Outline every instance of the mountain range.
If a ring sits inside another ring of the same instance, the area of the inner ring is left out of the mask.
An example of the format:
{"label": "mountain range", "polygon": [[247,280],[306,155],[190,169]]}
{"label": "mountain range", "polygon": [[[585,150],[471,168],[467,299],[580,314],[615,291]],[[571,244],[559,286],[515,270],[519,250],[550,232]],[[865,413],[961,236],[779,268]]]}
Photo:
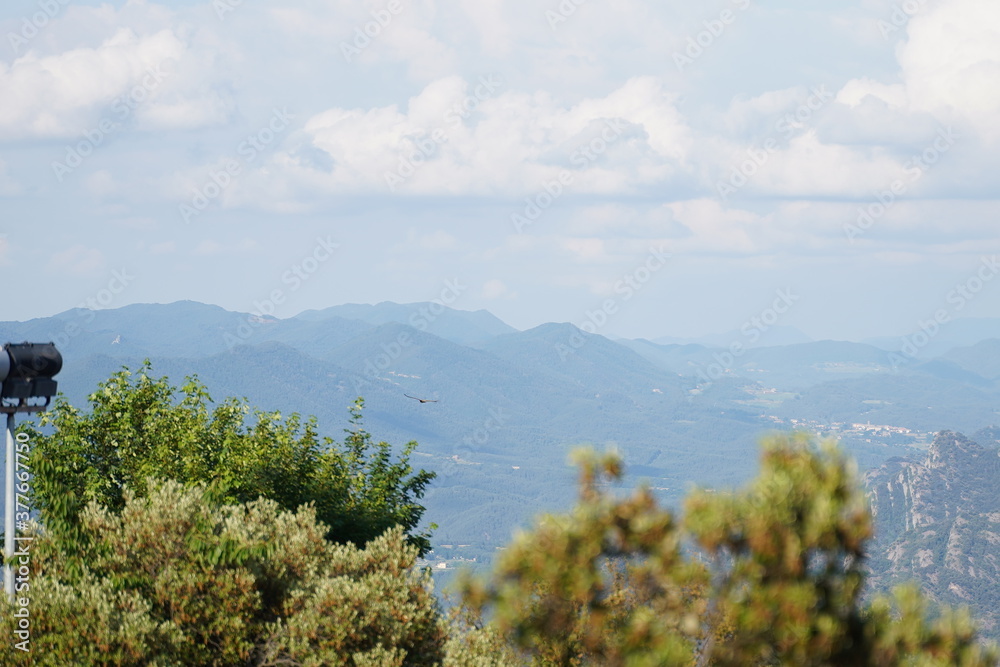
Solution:
{"label": "mountain range", "polygon": [[[931,357],[928,346],[913,356],[867,343],[803,340],[791,330],[782,333],[788,344],[740,348],[692,342],[611,339],[554,322],[519,332],[486,311],[460,311],[438,303],[343,305],[280,319],[188,301],[168,304],[138,304],[112,310],[74,310],[25,322],[0,322],[0,341],[55,341],[65,359],[59,388],[73,405],[86,408],[86,396],[123,365],[134,369],[150,358],[154,372],[180,385],[186,376],[197,375],[214,398],[245,397],[257,408],[317,416],[321,430],[336,439],[347,425],[348,407],[358,395],[366,400],[365,426],[377,438],[397,444],[418,441],[414,465],[439,473],[426,498],[427,520],[437,523],[435,561],[445,572],[460,561],[483,563],[536,513],[568,506],[574,493],[573,471],[566,462],[569,451],[581,445],[617,448],[625,457],[630,485],[644,479],[669,504],[676,504],[692,485],[736,487],[756,471],[759,436],[775,429],[803,429],[837,438],[866,471],[898,457],[915,460],[925,455],[938,431],[975,432],[996,422],[1000,395],[1000,337],[975,340],[970,331],[993,332],[991,320],[959,329],[969,342]],[[439,401],[421,405],[403,394]]]}

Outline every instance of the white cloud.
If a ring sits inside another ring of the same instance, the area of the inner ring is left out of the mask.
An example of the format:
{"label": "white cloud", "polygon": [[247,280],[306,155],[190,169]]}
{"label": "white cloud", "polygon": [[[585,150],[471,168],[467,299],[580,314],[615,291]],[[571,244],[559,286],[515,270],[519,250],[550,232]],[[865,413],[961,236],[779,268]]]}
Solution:
{"label": "white cloud", "polygon": [[871,97],[881,101],[891,109],[899,109],[905,107],[907,102],[906,88],[901,84],[887,84],[875,81],[867,77],[850,80],[841,88],[836,97],[836,101],[854,109],[868,100],[865,99]]}
{"label": "white cloud", "polygon": [[821,197],[843,197],[862,196],[877,188],[888,187],[892,181],[902,174],[903,168],[899,161],[879,150],[860,149],[855,147],[823,143],[815,131],[808,131],[792,139],[786,148],[776,151],[760,169],[748,179],[747,190],[782,196]]}
{"label": "white cloud", "polygon": [[908,98],[914,108],[931,112],[946,120],[967,121],[992,141],[1000,137],[1000,41],[1000,5],[992,0],[950,0],[928,8],[914,17],[908,25],[908,39],[900,50],[899,57]]}
{"label": "white cloud", "polygon": [[314,146],[331,155],[334,165],[330,174],[294,169],[288,176],[332,192],[354,191],[359,188],[374,192],[389,192],[392,187],[402,194],[530,194],[565,170],[573,171],[574,192],[619,192],[658,182],[684,165],[694,141],[663,85],[651,77],[633,78],[606,96],[584,99],[572,106],[563,106],[547,95],[507,90],[503,79],[489,74],[475,81],[452,76],[434,81],[409,101],[405,111],[394,105],[369,109],[332,109],[309,118],[304,128]]}
{"label": "white cloud", "polygon": [[516,298],[517,294],[510,291],[506,284],[502,280],[496,279],[492,279],[485,282],[481,291],[481,297],[488,300],[505,299],[511,299]]}
{"label": "white cloud", "polygon": [[41,59],[32,51],[8,65],[0,62],[0,95],[5,101],[0,110],[0,136],[24,138],[24,136],[63,137],[75,136],[96,126],[102,111],[112,118],[112,114],[125,117],[137,106],[138,98],[156,98],[158,85],[165,76],[163,68],[183,54],[185,47],[170,30],[164,30],[147,37],[139,37],[129,28],[122,28],[96,48],[79,48]]}
{"label": "white cloud", "polygon": [[[659,188],[681,187],[681,198],[713,193],[766,137],[777,140],[766,164],[754,170],[743,194],[756,196],[855,198],[890,184],[906,167],[907,161],[949,120],[976,123],[985,136],[997,131],[1000,99],[988,92],[998,88],[994,66],[1000,41],[988,19],[999,10],[981,0],[949,0],[914,17],[906,27],[908,39],[899,50],[901,81],[883,81],[865,74],[851,80],[816,105],[814,89],[799,85],[736,98],[720,117],[722,128],[712,127],[712,121],[679,113],[675,94],[661,77],[636,75],[601,95],[577,96],[568,100],[544,91],[530,92],[507,81],[478,100],[474,96],[478,83],[474,77],[451,75],[434,79],[405,104],[355,108],[336,107],[312,116],[303,128],[308,143],[276,156],[266,192],[287,202],[322,194],[359,193],[397,195],[532,196],[568,169],[573,181],[563,193],[617,197],[654,192]],[[480,27],[492,20],[507,26],[511,16],[493,4],[477,9],[463,5],[465,20]],[[909,195],[934,194],[951,174],[951,167],[933,170]],[[414,6],[412,14],[392,25],[400,33],[422,24],[439,10]],[[331,170],[318,169],[300,159],[303,149],[320,149],[332,158]],[[557,32],[558,41],[596,20],[592,13],[576,15]],[[610,141],[599,141],[608,121],[623,129]],[[240,193],[241,200],[261,199],[260,182]],[[471,95],[476,109],[464,117],[453,113]],[[588,157],[580,153],[592,140],[603,150]],[[490,49],[503,52],[510,34],[491,43]],[[939,37],[950,51],[942,54],[936,46]],[[979,161],[996,161],[991,153],[977,157]],[[388,28],[379,40],[391,40]],[[441,141],[430,139],[436,129]]]}
{"label": "white cloud", "polygon": [[567,238],[560,243],[578,262],[585,263],[590,263],[606,261],[608,258],[605,247],[605,240],[597,238]]}
{"label": "white cloud", "polygon": [[50,19],[42,32],[10,63],[0,62],[0,96],[5,102],[0,109],[0,139],[43,137],[74,138],[97,129],[101,122],[112,124],[117,132],[124,126],[141,130],[192,129],[223,122],[234,113],[230,85],[233,75],[225,60],[233,58],[232,49],[212,31],[218,26],[208,25],[196,30],[165,5],[136,0],[116,9],[106,4],[98,7],[74,6]]}
{"label": "white cloud", "polygon": [[77,275],[91,275],[95,273],[106,265],[104,254],[98,249],[85,246],[81,244],[53,254],[47,263],[50,270]]}
{"label": "white cloud", "polygon": [[[967,148],[965,159],[975,170],[996,162],[995,142],[1000,138],[1000,30],[1000,5],[990,0],[950,0],[926,5],[905,24],[906,38],[897,49],[901,83],[885,83],[864,76],[848,81],[838,93],[837,101],[850,109],[850,113],[836,113],[832,123],[823,128],[824,136],[831,139],[853,140],[858,143],[885,145],[893,142],[915,146],[934,141],[937,130],[954,126]],[[976,136],[972,144],[968,144],[969,135]]]}
{"label": "white cloud", "polygon": [[[933,195],[943,190],[948,182],[961,182],[980,196],[997,164],[995,144],[1000,134],[1000,5],[988,0],[949,0],[926,5],[905,24],[906,40],[898,46],[899,82],[862,76],[849,80],[836,92],[835,101],[814,112],[785,142],[780,133],[770,133],[778,142],[764,165],[749,165],[746,192],[761,196],[859,198],[889,187],[892,182],[913,169],[914,157],[929,149],[946,132],[959,151],[946,147],[940,166],[924,169],[919,182],[907,188],[907,197]],[[730,131],[752,132],[755,119],[779,116],[788,101],[786,91],[773,91],[748,100],[736,99],[725,116]],[[751,149],[760,152],[760,144],[729,144],[738,148],[736,163],[725,167],[723,182],[727,182]],[[701,158],[711,160],[712,155],[702,152]]]}
{"label": "white cloud", "polygon": [[455,49],[434,35],[434,28],[442,19],[441,14],[453,11],[450,7],[438,7],[434,1],[405,0],[399,3],[400,12],[389,12],[387,2],[346,2],[339,0],[322,6],[266,8],[267,17],[288,36],[299,42],[304,36],[334,43],[339,57],[352,66],[369,68],[384,63],[405,63],[412,78],[418,82],[445,76],[456,70],[459,59]]}
{"label": "white cloud", "polygon": [[[402,21],[398,21],[388,26],[380,40],[389,49],[391,56],[386,60],[396,60],[406,62],[412,79],[425,80],[450,74],[458,69],[459,55],[453,48],[440,40],[430,33],[431,17],[425,17],[425,26],[418,26]],[[362,60],[368,52],[375,57],[379,52],[375,49],[370,49],[362,54]]]}
{"label": "white cloud", "polygon": [[666,204],[665,208],[671,212],[674,218],[693,232],[691,236],[677,241],[676,246],[680,251],[699,252],[753,253],[763,250],[764,246],[759,238],[765,222],[759,214],[732,208],[725,208],[717,201],[709,199],[699,199]]}
{"label": "white cloud", "polygon": [[[668,245],[681,262],[773,267],[859,255],[906,263],[911,257],[996,245],[999,9],[984,0],[930,0],[888,41],[879,34],[875,22],[892,11],[893,0],[863,0],[851,7],[779,8],[754,5],[693,66],[678,73],[671,54],[719,14],[717,6],[620,0],[584,3],[553,31],[544,15],[561,0],[412,0],[352,63],[339,50],[386,0],[262,3],[245,2],[219,22],[210,3],[130,2],[69,6],[15,59],[0,65],[0,195],[38,194],[52,210],[51,229],[58,231],[65,266],[83,270],[135,250],[138,237],[149,239],[141,257],[161,252],[186,257],[195,277],[220,266],[229,276],[284,255],[250,245],[250,237],[317,221],[354,230],[359,271],[377,268],[364,288],[377,298],[399,299],[393,280],[448,271],[482,287],[481,296],[503,306],[517,289],[521,303],[559,300],[565,284],[602,294],[652,246]],[[855,244],[848,243],[843,227],[903,173],[909,159],[953,124],[961,140],[901,196]],[[104,116],[140,132],[111,138],[61,187],[48,167]],[[240,172],[189,226],[175,212],[231,158],[239,160]],[[287,107],[295,118],[253,161],[236,156],[241,140],[260,129],[274,106]],[[171,58],[169,73],[123,120],[113,112],[113,100],[129,95],[159,58]],[[571,178],[535,223],[516,235],[510,217],[565,172]],[[715,189],[771,137],[776,143],[738,191],[722,202]],[[823,80],[835,97],[786,125],[778,123],[799,111]],[[83,218],[110,236],[99,244],[87,240]],[[6,202],[16,217],[28,203],[21,196]],[[248,290],[241,281],[213,289]],[[719,267],[719,285],[735,279]],[[386,173],[400,177],[390,190]]]}

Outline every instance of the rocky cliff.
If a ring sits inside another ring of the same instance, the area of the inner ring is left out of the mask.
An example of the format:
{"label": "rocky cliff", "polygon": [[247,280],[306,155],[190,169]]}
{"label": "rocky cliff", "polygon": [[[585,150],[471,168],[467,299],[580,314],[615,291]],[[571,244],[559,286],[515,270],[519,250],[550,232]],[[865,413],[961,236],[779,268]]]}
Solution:
{"label": "rocky cliff", "polygon": [[935,600],[951,605],[969,605],[980,622],[983,634],[992,638],[1000,637],[1000,453],[994,436],[983,431],[986,447],[960,434],[945,431],[937,435],[924,460],[912,461],[896,458],[864,475],[877,530],[869,559],[873,587],[882,589],[907,580],[917,580]]}

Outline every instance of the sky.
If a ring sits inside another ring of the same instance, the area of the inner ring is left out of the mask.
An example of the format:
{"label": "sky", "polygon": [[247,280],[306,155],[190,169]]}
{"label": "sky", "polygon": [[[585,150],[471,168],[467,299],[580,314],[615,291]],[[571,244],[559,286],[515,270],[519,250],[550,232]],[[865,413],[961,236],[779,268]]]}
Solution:
{"label": "sky", "polygon": [[108,308],[188,299],[278,317],[344,303],[437,301],[462,310],[486,309],[520,330],[548,322],[570,322],[612,337],[695,336],[744,329],[750,322],[796,327],[812,338],[856,339],[913,332],[932,320],[1000,316],[1000,214],[1000,4],[993,0],[900,0],[643,2],[636,0],[238,0],[90,2],[63,0],[6,0],[0,8],[0,279],[6,287],[0,320],[25,320],[79,307]]}

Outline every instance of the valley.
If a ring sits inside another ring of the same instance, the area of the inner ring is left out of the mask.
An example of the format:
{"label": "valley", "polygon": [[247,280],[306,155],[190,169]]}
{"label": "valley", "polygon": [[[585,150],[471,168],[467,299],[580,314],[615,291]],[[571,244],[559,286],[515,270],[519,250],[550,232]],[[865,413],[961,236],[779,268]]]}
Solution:
{"label": "valley", "polygon": [[[485,311],[467,312],[432,304],[341,306],[282,320],[236,313],[193,301],[64,314],[22,323],[0,322],[0,337],[10,340],[55,340],[66,359],[59,387],[71,403],[85,409],[87,395],[122,365],[135,369],[149,357],[155,374],[168,376],[175,385],[196,374],[214,398],[243,397],[262,409],[316,416],[322,433],[337,439],[347,422],[347,408],[357,396],[365,397],[365,427],[375,438],[398,446],[415,439],[414,465],[438,473],[425,498],[425,522],[438,524],[428,561],[444,585],[458,566],[486,567],[517,529],[527,526],[539,512],[563,510],[573,502],[574,474],[566,459],[576,447],[615,448],[625,456],[627,485],[648,484],[672,507],[693,487],[737,487],[756,472],[759,437],[773,430],[802,430],[837,439],[866,472],[898,458],[923,457],[938,431],[972,432],[998,422],[998,382],[971,369],[991,369],[992,347],[981,343],[952,349],[942,357],[893,369],[889,351],[868,344],[819,341],[749,349],[716,374],[720,349],[689,343],[612,340],[557,322],[518,332]],[[404,394],[438,400],[421,405]]]}

